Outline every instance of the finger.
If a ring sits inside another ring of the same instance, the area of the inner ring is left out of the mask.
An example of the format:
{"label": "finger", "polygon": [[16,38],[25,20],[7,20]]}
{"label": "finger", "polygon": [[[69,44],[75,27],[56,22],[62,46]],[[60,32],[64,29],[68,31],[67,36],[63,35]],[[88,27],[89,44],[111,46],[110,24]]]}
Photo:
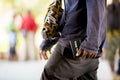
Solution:
{"label": "finger", "polygon": [[40,53],[40,58],[42,61],[42,55]]}
{"label": "finger", "polygon": [[48,58],[48,57],[45,50],[44,52],[43,50],[43,57],[46,61]]}
{"label": "finger", "polygon": [[42,61],[43,52],[44,51],[40,51],[39,56],[40,54],[40,58]]}
{"label": "finger", "polygon": [[94,53],[91,53],[90,59],[91,58],[93,58],[95,56]]}
{"label": "finger", "polygon": [[76,54],[76,56],[78,56],[84,51],[80,48]]}
{"label": "finger", "polygon": [[87,57],[90,58],[92,54],[90,52]]}
{"label": "finger", "polygon": [[82,56],[82,59],[85,59],[87,56],[88,52],[84,50],[84,52]]}
{"label": "finger", "polygon": [[93,54],[95,54],[91,57],[94,58],[97,56],[94,52]]}

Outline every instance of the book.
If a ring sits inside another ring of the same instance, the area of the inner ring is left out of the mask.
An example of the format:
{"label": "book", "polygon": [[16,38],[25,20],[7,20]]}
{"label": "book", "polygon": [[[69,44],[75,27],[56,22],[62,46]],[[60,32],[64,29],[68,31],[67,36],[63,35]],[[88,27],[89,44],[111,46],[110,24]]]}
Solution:
{"label": "book", "polygon": [[77,39],[75,40],[71,40],[69,41],[72,52],[73,56],[74,59],[76,56],[77,51],[78,51],[82,41],[81,39]]}

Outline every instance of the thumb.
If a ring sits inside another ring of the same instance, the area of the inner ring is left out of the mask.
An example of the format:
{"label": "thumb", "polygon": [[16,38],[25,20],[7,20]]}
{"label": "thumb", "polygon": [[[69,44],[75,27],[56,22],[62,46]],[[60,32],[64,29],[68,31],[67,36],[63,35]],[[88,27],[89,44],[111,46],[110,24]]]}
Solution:
{"label": "thumb", "polygon": [[81,56],[79,55],[83,52],[83,48],[82,50],[81,48],[77,51],[76,56]]}

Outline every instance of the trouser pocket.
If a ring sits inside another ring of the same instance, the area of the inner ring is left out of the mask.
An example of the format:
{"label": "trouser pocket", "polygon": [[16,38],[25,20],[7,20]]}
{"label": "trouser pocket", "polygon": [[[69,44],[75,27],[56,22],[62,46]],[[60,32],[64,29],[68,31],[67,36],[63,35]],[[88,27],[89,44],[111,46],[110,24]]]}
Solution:
{"label": "trouser pocket", "polygon": [[74,58],[73,55],[72,50],[70,48],[66,48],[65,46],[63,53],[63,56],[67,58],[73,59]]}

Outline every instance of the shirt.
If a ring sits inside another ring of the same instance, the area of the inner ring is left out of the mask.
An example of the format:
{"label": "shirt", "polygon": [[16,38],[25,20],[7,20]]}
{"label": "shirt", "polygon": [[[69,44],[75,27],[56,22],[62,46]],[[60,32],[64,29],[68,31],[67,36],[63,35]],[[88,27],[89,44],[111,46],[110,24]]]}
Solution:
{"label": "shirt", "polygon": [[103,44],[105,39],[107,22],[106,21],[106,9],[105,2],[107,1],[103,0],[65,0],[65,24],[64,24],[62,32],[61,31],[62,36],[59,40],[58,42],[62,45],[66,47],[70,47],[69,44],[69,42],[70,40],[80,38],[82,36],[86,36],[86,37],[82,43],[80,47],[85,50],[87,50],[87,51],[96,53],[99,56],[101,56]]}

